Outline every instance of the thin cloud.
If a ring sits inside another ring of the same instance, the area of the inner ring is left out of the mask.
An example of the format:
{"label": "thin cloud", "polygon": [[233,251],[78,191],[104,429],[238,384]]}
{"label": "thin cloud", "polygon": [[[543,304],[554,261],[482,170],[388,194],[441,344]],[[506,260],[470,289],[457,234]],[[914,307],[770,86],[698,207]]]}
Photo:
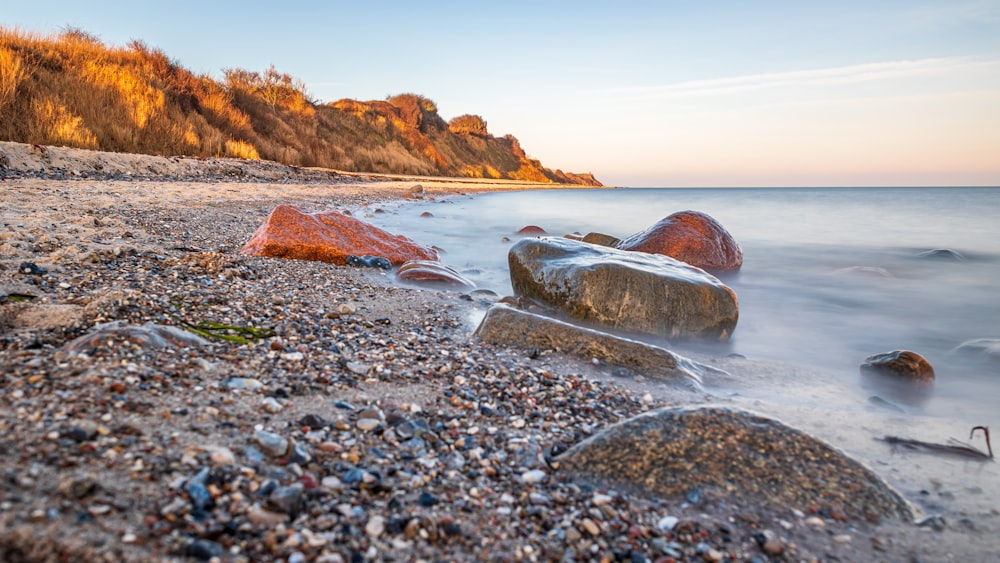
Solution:
{"label": "thin cloud", "polygon": [[664,85],[607,89],[598,91],[603,95],[630,100],[657,99],[716,95],[768,89],[799,87],[842,85],[944,73],[997,66],[1000,61],[975,59],[970,57],[951,57],[874,63],[798,71],[767,73],[715,79],[690,81]]}

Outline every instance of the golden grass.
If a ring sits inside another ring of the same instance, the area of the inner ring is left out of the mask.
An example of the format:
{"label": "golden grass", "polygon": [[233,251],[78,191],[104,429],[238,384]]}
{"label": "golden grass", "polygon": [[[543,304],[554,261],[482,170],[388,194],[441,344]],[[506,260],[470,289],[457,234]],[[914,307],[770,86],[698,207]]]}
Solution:
{"label": "golden grass", "polygon": [[475,175],[483,177],[562,182],[573,175],[555,174],[527,156],[513,137],[495,138],[486,131],[486,122],[479,116],[463,115],[446,124],[432,100],[409,92],[380,101],[360,102],[349,99],[326,105],[314,101],[301,81],[272,67],[262,72],[225,68],[223,82],[187,71],[161,51],[136,40],[124,47],[108,46],[84,31],[72,28],[55,35],[41,35],[0,27],[0,140],[161,155],[226,156],[247,159],[268,159],[292,165],[325,167],[350,171],[452,176]]}

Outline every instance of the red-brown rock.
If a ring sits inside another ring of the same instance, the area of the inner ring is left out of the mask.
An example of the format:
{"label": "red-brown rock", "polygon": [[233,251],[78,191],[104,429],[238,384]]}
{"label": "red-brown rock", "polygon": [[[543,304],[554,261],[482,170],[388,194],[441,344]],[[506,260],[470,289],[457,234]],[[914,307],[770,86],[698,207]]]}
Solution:
{"label": "red-brown rock", "polygon": [[403,281],[425,285],[446,286],[461,289],[475,289],[475,284],[453,269],[437,261],[420,260],[408,261],[397,270],[397,279]]}
{"label": "red-brown rock", "polygon": [[320,261],[343,265],[349,255],[374,255],[386,258],[395,266],[411,260],[437,260],[438,256],[435,250],[418,244],[405,237],[392,234],[359,220],[335,211],[307,211],[291,205],[284,204],[276,207],[243,248],[240,254]]}
{"label": "red-brown rock", "polygon": [[904,350],[896,350],[894,351],[868,356],[860,367],[862,374],[877,375],[895,378],[899,380],[924,385],[932,385],[935,379],[935,374],[932,366],[927,359],[915,352]]}
{"label": "red-brown rock", "polygon": [[617,248],[629,251],[637,251],[668,256],[713,273],[735,271],[741,267],[743,258],[742,249],[733,237],[714,219],[708,215],[697,211],[682,211],[668,216],[646,230],[627,238],[618,244]]}
{"label": "red-brown rock", "polygon": [[516,234],[521,235],[527,236],[542,235],[546,235],[547,233],[544,229],[538,226],[532,225],[528,225],[518,230]]}

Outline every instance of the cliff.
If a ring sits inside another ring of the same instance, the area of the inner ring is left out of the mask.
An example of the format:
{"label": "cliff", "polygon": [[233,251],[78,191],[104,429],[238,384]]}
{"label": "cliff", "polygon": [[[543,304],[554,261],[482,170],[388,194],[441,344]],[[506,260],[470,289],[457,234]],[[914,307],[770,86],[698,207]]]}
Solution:
{"label": "cliff", "polygon": [[463,115],[446,122],[431,99],[415,94],[401,94],[382,101],[341,100],[322,104],[312,99],[300,81],[271,67],[263,72],[226,68],[222,82],[187,70],[161,52],[137,40],[124,47],[109,46],[77,29],[48,37],[0,27],[0,140],[42,145],[57,145],[108,151],[169,156],[215,156],[270,160],[289,165],[330,168],[344,171],[501,179],[601,186],[592,174],[574,174],[546,168],[537,160],[529,158],[514,136],[495,137],[488,132],[486,121],[477,115]]}

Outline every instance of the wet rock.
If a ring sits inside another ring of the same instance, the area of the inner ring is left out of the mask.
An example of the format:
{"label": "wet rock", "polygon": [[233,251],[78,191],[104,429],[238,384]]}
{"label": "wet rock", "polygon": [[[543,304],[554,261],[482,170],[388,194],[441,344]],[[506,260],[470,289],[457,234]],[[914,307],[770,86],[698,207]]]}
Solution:
{"label": "wet rock", "polygon": [[459,272],[437,261],[417,260],[404,263],[397,272],[397,280],[431,286],[441,286],[463,290],[475,289],[475,283],[462,276]]}
{"label": "wet rock", "polygon": [[724,372],[680,356],[660,347],[563,322],[553,318],[521,310],[504,303],[497,303],[489,309],[473,335],[480,340],[496,344],[543,349],[558,350],[588,358],[595,358],[639,372],[651,377],[668,378],[686,377],[696,387],[700,385],[704,374],[724,374]]}
{"label": "wet rock", "polygon": [[912,509],[906,500],[863,465],[821,441],[772,419],[739,410],[716,407],[668,408],[643,414],[612,426],[571,448],[556,458],[562,470],[581,480],[622,490],[636,490],[670,500],[683,500],[694,487],[708,500],[741,504],[774,503],[797,507],[833,508],[853,517],[862,518],[870,514],[907,519],[912,518]]}
{"label": "wet rock", "polygon": [[962,343],[951,351],[954,353],[958,353],[970,355],[994,361],[1000,361],[1000,339],[981,338],[967,341]]}
{"label": "wet rock", "polygon": [[278,205],[241,250],[240,254],[321,261],[344,265],[349,255],[372,255],[384,257],[396,266],[410,260],[436,260],[438,256],[435,250],[418,244],[405,237],[392,234],[359,220],[335,211],[320,212],[304,210],[291,205]]}
{"label": "wet rock", "polygon": [[894,377],[904,381],[926,385],[933,384],[935,377],[933,367],[924,357],[914,352],[905,350],[897,350],[889,352],[871,355],[866,358],[860,367],[861,373],[866,374]]}
{"label": "wet rock", "polygon": [[388,259],[380,256],[370,256],[372,255],[359,256],[351,254],[353,255],[348,255],[345,261],[345,265],[353,267],[366,268],[371,268],[387,270],[392,269],[392,265]]}
{"label": "wet rock", "polygon": [[668,216],[646,230],[624,239],[617,245],[618,249],[666,255],[710,272],[729,272],[739,270],[742,264],[743,256],[742,249],[729,232],[711,216],[697,211],[682,211]]}
{"label": "wet rock", "polygon": [[735,328],[738,316],[738,304],[735,292],[710,274],[667,256],[618,250],[561,238],[544,237],[523,239],[510,248],[508,259],[512,286],[517,295],[533,299],[557,310],[573,319],[592,325],[628,332],[650,334],[667,338],[694,336],[726,340]]}
{"label": "wet rock", "polygon": [[966,257],[957,251],[950,249],[933,249],[918,253],[917,256],[919,258],[947,261],[964,261]]}
{"label": "wet rock", "polygon": [[182,348],[187,347],[199,347],[208,345],[207,341],[197,335],[173,326],[148,323],[141,325],[131,325],[118,321],[96,325],[93,331],[70,341],[63,345],[62,350],[67,353],[74,353],[93,354],[96,350],[108,346],[109,341],[123,340],[144,349],[151,350],[172,347]]}
{"label": "wet rock", "polygon": [[610,235],[595,232],[591,232],[583,236],[581,240],[586,243],[615,248],[621,243],[621,239]]}
{"label": "wet rock", "polygon": [[532,225],[528,225],[523,227],[516,232],[517,235],[527,236],[531,236],[546,235],[547,233],[544,229],[538,226]]}
{"label": "wet rock", "polygon": [[187,545],[185,549],[185,554],[189,557],[203,561],[207,561],[216,558],[220,558],[225,556],[227,552],[223,546],[217,542],[205,539],[198,539]]}

